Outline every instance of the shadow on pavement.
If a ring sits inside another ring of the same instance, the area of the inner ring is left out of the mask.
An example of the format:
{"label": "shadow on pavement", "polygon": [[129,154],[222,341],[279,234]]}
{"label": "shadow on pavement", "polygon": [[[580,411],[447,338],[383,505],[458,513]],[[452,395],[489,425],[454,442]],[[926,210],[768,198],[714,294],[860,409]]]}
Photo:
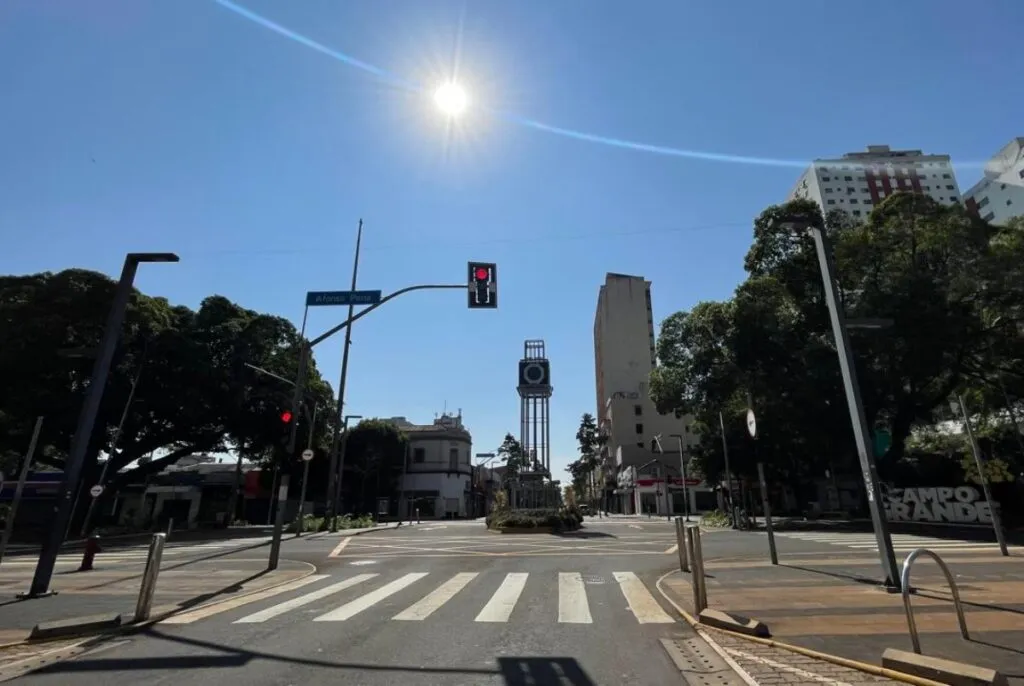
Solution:
{"label": "shadow on pavement", "polygon": [[608,538],[615,539],[619,537],[609,533],[594,531],[587,531],[577,530],[579,531],[563,532],[553,532],[550,534],[557,537],[572,538],[590,539],[597,538]]}
{"label": "shadow on pavement", "polygon": [[779,563],[779,567],[785,567],[790,569],[818,574],[839,579],[848,580],[867,585],[879,586],[883,585],[880,580],[853,574],[846,574],[838,572],[829,571],[785,563]]}
{"label": "shadow on pavement", "polygon": [[139,633],[150,638],[184,645],[196,650],[203,649],[218,651],[218,655],[200,655],[194,654],[179,656],[128,658],[100,658],[72,660],[56,663],[35,671],[36,674],[67,674],[105,671],[114,672],[164,669],[168,670],[206,668],[243,667],[255,660],[265,660],[298,665],[357,671],[493,676],[501,676],[506,686],[596,686],[575,659],[566,657],[497,657],[498,669],[447,667],[431,667],[334,662],[330,661],[281,655],[226,646],[206,641],[166,634],[152,628]]}

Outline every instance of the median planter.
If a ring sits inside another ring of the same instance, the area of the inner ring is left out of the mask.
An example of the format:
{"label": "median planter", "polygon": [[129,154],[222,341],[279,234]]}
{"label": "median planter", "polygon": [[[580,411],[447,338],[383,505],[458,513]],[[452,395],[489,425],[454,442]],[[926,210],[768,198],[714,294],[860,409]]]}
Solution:
{"label": "median planter", "polygon": [[551,534],[555,530],[551,527],[498,527],[489,529],[492,533],[505,534]]}

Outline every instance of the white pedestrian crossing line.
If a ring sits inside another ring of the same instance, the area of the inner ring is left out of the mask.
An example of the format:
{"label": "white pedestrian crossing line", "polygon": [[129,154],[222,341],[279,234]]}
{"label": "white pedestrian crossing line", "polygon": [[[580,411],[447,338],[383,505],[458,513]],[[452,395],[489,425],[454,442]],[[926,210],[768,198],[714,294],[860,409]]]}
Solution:
{"label": "white pedestrian crossing line", "polygon": [[559,595],[558,618],[559,623],[566,623],[589,624],[593,621],[590,611],[584,583],[581,574],[576,572],[559,573],[559,583],[558,587]]}
{"label": "white pedestrian crossing line", "polygon": [[529,573],[508,573],[501,585],[475,619],[476,622],[507,622],[511,615],[517,602],[525,587]]}
{"label": "white pedestrian crossing line", "polygon": [[[912,534],[891,534],[894,550],[907,552],[923,547],[944,550],[958,550],[968,552],[983,552],[999,548],[996,542],[991,542],[941,538]],[[845,547],[857,550],[877,551],[877,542],[873,533],[833,532],[777,532],[776,536],[804,541]],[[1024,550],[1024,546],[1011,546],[1011,548]]]}
{"label": "white pedestrian crossing line", "polygon": [[233,623],[261,623],[285,613],[350,588],[378,576],[370,572],[369,574],[361,574],[293,599],[278,604],[240,619]]}
{"label": "white pedestrian crossing line", "polygon": [[345,621],[405,588],[428,575],[427,573],[410,573],[378,589],[321,616],[315,618],[314,621],[323,622]]}
{"label": "white pedestrian crossing line", "polygon": [[[628,610],[639,624],[667,624],[677,622],[663,608],[641,579],[634,572],[614,572],[612,576],[619,591],[603,583],[604,579],[576,572],[560,572],[553,574],[508,573],[500,577],[478,572],[460,572],[440,580],[436,587],[417,589],[423,595],[388,620],[422,622],[431,619],[469,587],[486,588],[491,594],[473,620],[480,623],[507,624],[513,621],[516,608],[529,589],[535,589],[537,583],[550,584],[557,582],[557,615],[550,618],[560,624],[594,625],[587,588],[599,594],[621,593],[627,604],[600,602],[598,607],[619,607],[621,612]],[[380,573],[362,573],[319,586],[330,581],[331,575],[314,575],[241,597],[199,608],[169,618],[165,623],[179,625],[188,624],[246,606],[276,599],[284,595],[286,599],[233,620],[231,624],[255,624],[264,623],[309,606],[318,607],[312,622],[345,622],[433,575],[425,571],[406,574],[374,589],[369,584],[381,584],[387,577]],[[365,588],[369,590],[323,614],[316,604],[353,589],[356,593]],[[500,578],[497,588],[490,586]],[[292,598],[285,595],[300,592]]]}
{"label": "white pedestrian crossing line", "polygon": [[450,600],[479,575],[476,573],[459,573],[453,577],[422,599],[391,619],[402,621],[420,621],[424,620]]}
{"label": "white pedestrian crossing line", "polygon": [[640,624],[657,623],[672,623],[676,621],[666,613],[640,580],[633,572],[615,572],[614,576],[632,612]]}

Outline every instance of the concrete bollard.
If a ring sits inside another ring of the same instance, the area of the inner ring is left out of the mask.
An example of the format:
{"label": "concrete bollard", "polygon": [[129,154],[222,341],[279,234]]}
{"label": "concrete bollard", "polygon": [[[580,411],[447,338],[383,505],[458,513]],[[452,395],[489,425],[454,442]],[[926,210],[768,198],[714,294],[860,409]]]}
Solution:
{"label": "concrete bollard", "polygon": [[682,519],[677,517],[675,521],[678,558],[681,571],[690,572],[689,566],[687,546],[685,538],[685,525]]}
{"label": "concrete bollard", "polygon": [[100,537],[96,534],[91,534],[86,543],[81,563],[78,571],[91,571],[93,567],[95,555],[102,551],[99,542]]}
{"label": "concrete bollard", "polygon": [[143,575],[134,618],[134,622],[142,622],[149,619],[162,559],[162,554],[167,534],[159,533],[154,534],[149,548],[145,570]]}
{"label": "concrete bollard", "polygon": [[687,538],[689,559],[691,566],[691,585],[693,589],[695,610],[698,614],[707,608],[707,598],[705,577],[699,525],[689,525],[686,532]]}

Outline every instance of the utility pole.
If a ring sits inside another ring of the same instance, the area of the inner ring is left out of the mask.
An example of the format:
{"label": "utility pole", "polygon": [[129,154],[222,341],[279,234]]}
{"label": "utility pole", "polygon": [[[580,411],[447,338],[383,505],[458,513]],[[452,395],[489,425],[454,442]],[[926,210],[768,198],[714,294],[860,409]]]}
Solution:
{"label": "utility pole", "polygon": [[[336,494],[340,492],[340,481],[342,477],[338,470],[339,456],[339,440],[342,428],[340,419],[344,416],[347,374],[351,341],[351,326],[346,326],[345,332],[337,400],[337,420],[334,424],[328,475],[328,494],[329,498],[327,510],[328,519],[332,531],[336,531],[335,520],[338,504]],[[361,241],[363,222],[361,218],[358,223],[356,244],[351,283],[351,290],[355,291],[357,287],[358,270],[361,247]],[[354,305],[350,303],[348,311],[348,318],[352,320],[354,313]]]}

